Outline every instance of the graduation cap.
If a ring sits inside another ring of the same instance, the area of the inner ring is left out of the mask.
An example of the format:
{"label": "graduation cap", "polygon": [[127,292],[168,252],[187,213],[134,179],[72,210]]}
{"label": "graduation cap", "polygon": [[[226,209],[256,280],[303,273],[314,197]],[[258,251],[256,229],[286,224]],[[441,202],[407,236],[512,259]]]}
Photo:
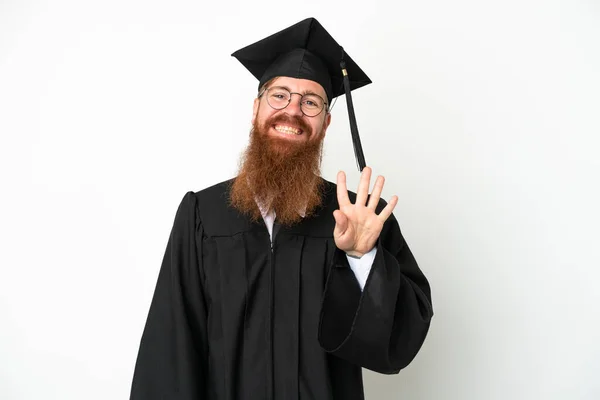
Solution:
{"label": "graduation cap", "polygon": [[366,164],[360,141],[351,95],[351,91],[371,83],[369,78],[315,18],[308,18],[257,42],[234,52],[232,56],[238,59],[259,81],[259,90],[267,82],[274,77],[283,76],[301,79],[308,79],[318,83],[324,88],[330,105],[333,99],[345,93],[355,154],[361,172]]}

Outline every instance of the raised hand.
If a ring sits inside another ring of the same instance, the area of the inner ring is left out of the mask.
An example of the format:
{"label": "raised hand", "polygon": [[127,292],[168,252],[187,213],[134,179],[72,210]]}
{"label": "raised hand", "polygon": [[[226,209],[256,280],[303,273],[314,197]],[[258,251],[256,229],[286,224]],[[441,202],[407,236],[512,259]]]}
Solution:
{"label": "raised hand", "polygon": [[380,234],[384,223],[392,213],[398,201],[398,196],[393,196],[380,214],[376,214],[376,210],[384,184],[385,178],[382,176],[378,176],[368,203],[366,205],[372,171],[370,167],[365,167],[362,171],[355,204],[351,203],[348,194],[345,172],[340,171],[337,176],[337,197],[340,208],[333,213],[336,224],[334,230],[334,239],[337,247],[351,256],[360,257],[373,249]]}

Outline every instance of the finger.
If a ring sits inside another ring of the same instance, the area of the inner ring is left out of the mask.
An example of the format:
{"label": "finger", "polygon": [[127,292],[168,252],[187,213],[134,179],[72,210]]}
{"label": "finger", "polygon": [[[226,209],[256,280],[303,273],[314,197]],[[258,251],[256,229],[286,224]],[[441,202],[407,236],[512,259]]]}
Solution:
{"label": "finger", "polygon": [[334,230],[334,236],[340,236],[344,234],[348,227],[348,220],[346,216],[339,210],[335,210],[333,214],[336,224]]}
{"label": "finger", "polygon": [[373,190],[369,199],[368,205],[367,207],[373,210],[375,210],[379,202],[382,191],[384,185],[385,179],[383,176],[378,176],[378,177],[375,182]]}
{"label": "finger", "polygon": [[398,202],[398,196],[393,195],[386,207],[381,211],[381,212],[378,216],[383,222],[389,218],[389,217],[392,213]]}
{"label": "finger", "polygon": [[367,200],[370,183],[371,173],[371,167],[365,167],[362,172],[357,192],[356,202],[355,204],[364,206]]}
{"label": "finger", "polygon": [[344,171],[339,171],[337,177],[337,193],[338,203],[341,208],[346,205],[351,204],[348,194],[346,183],[346,177]]}

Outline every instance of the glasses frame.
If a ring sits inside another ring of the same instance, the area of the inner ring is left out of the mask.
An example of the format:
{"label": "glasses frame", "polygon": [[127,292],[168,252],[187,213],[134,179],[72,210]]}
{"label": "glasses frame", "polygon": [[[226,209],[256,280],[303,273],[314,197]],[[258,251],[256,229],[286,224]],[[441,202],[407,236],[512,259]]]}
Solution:
{"label": "glasses frame", "polygon": [[[329,111],[329,107],[328,109],[329,104],[319,95],[314,93],[300,94],[302,93],[292,92],[287,88],[280,86],[274,86],[262,89],[259,93],[257,97],[259,98],[270,90],[276,88],[285,90],[290,93],[290,96],[287,103],[284,107],[280,108],[276,108],[271,105],[267,97],[266,100],[267,104],[273,109],[278,110],[282,110],[286,108],[290,104],[292,99],[292,95],[296,94],[301,96],[300,101],[300,109],[303,115],[310,118],[315,117],[321,114],[325,109],[327,114]],[[307,95],[319,97],[322,101],[323,105],[317,114],[313,115],[309,115],[305,113],[302,107],[302,99]]]}

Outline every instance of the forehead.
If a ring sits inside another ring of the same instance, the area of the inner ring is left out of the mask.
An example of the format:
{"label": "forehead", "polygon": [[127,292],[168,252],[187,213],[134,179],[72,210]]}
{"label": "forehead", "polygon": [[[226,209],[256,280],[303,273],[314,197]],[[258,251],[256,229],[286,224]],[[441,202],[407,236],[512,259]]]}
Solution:
{"label": "forehead", "polygon": [[326,99],[326,94],[324,88],[318,83],[314,81],[306,79],[300,79],[288,77],[277,77],[272,82],[271,86],[284,86],[290,89],[291,92],[305,93],[309,92],[317,94]]}

